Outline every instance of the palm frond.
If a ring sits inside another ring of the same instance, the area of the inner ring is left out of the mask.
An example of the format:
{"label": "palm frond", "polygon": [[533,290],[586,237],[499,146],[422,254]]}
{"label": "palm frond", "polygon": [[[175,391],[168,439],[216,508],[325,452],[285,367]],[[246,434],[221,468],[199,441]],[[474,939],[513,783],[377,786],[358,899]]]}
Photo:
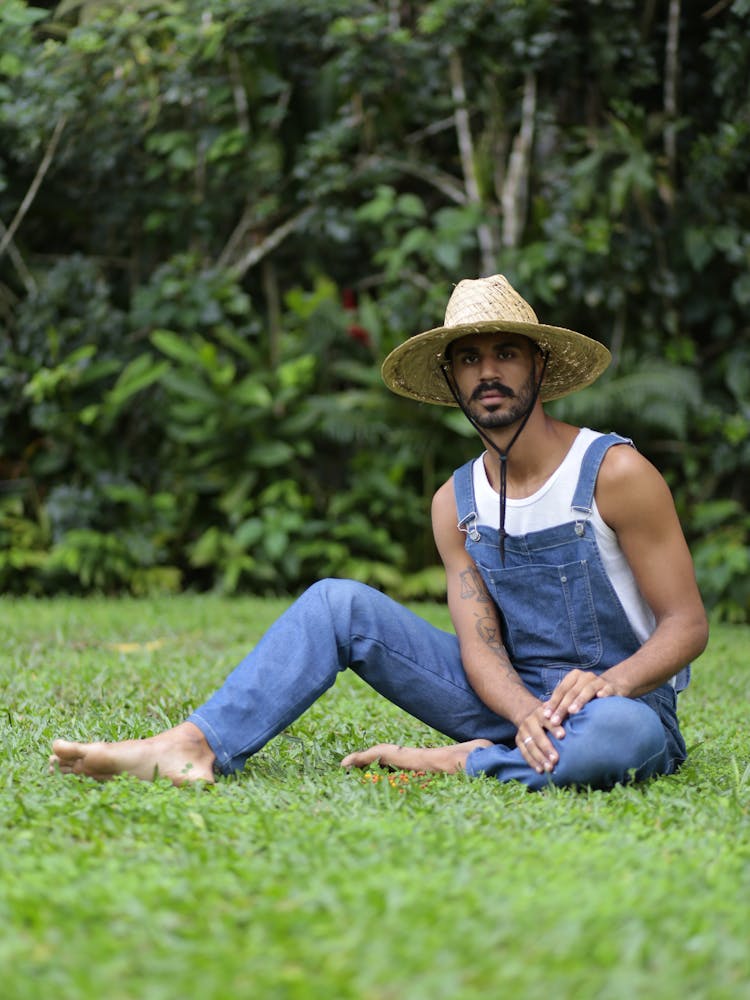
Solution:
{"label": "palm frond", "polygon": [[690,369],[660,361],[642,361],[636,369],[624,374],[602,379],[584,391],[551,403],[548,408],[551,415],[575,424],[587,424],[594,427],[623,429],[624,433],[631,434],[634,429],[653,434],[667,435],[682,440],[687,438],[691,416],[702,404],[702,388],[697,374]]}

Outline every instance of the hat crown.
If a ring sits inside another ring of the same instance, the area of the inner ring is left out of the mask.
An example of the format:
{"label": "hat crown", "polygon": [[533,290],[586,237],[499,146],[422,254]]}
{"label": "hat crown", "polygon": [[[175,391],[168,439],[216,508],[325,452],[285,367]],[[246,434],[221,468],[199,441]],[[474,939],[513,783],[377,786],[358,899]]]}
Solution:
{"label": "hat crown", "polygon": [[464,279],[456,285],[446,308],[444,327],[453,327],[488,322],[514,322],[538,324],[539,320],[531,307],[515,290],[503,275],[495,275],[490,277],[475,279]]}

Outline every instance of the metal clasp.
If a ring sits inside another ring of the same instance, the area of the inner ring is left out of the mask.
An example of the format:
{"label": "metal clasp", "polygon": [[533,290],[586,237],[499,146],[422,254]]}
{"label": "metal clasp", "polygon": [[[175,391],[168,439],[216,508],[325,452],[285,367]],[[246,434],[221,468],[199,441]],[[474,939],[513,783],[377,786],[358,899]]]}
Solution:
{"label": "metal clasp", "polygon": [[472,511],[457,524],[458,529],[466,534],[472,542],[476,542],[480,540],[481,536],[477,528],[477,513]]}

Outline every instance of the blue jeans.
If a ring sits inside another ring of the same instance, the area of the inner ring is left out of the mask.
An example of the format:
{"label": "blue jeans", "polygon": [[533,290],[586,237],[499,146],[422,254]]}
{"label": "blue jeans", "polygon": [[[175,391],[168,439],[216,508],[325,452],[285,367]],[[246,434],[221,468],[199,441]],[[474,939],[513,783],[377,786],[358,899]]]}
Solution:
{"label": "blue jeans", "polygon": [[[661,719],[661,702],[613,697],[592,702],[565,723],[566,738],[555,742],[561,758],[551,775],[539,775],[527,764],[514,743],[516,727],[487,708],[471,689],[462,665],[456,636],[433,626],[378,591],[353,581],[332,579],[314,584],[275,622],[251,653],[238,665],[218,691],[188,719],[200,728],[216,756],[217,769],[226,774],[242,769],[248,757],[295,720],[334,683],[338,673],[348,667],[381,694],[413,716],[457,742],[486,737],[495,745],[471,752],[466,769],[469,775],[490,774],[502,781],[517,780],[536,790],[550,783],[608,788],[616,783],[673,771],[679,762]],[[670,693],[660,688],[658,693],[666,711]],[[539,698],[546,695],[526,682]]]}

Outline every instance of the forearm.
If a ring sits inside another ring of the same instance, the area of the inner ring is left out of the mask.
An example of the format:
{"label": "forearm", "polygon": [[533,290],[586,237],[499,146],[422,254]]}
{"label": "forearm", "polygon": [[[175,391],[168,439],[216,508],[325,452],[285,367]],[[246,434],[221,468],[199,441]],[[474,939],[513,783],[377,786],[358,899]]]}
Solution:
{"label": "forearm", "polygon": [[446,569],[448,605],[460,646],[462,662],[468,679],[480,700],[499,716],[508,720],[516,727],[516,745],[527,763],[539,773],[553,770],[559,754],[547,734],[551,733],[559,739],[565,737],[564,729],[543,717],[543,705],[523,683],[504,648],[499,611],[490,596],[476,565],[465,553],[463,536],[456,526],[457,514],[451,482],[440,488],[433,501],[433,524],[436,543]]}
{"label": "forearm", "polygon": [[484,703],[500,716],[512,722],[516,728],[516,746],[528,764],[540,773],[553,771],[559,757],[557,749],[550,740],[550,732],[559,740],[564,738],[565,732],[561,724],[544,717],[544,704],[528,690],[513,667],[504,649],[501,645],[495,652],[494,662],[480,652],[475,659],[469,656],[465,669],[473,688]]}
{"label": "forearm", "polygon": [[472,688],[485,705],[498,715],[511,721],[517,728],[523,719],[539,705],[540,701],[526,688],[521,679],[505,656],[506,664],[499,656],[493,663],[485,657],[475,657],[464,661],[464,667]]}
{"label": "forearm", "polygon": [[688,620],[676,616],[662,621],[651,636],[636,653],[604,672],[602,676],[612,684],[620,694],[634,699],[661,686],[699,655],[706,646],[707,632],[705,618],[698,615]]}
{"label": "forearm", "polygon": [[462,659],[467,676],[478,697],[496,714],[510,721],[516,728],[516,745],[527,763],[539,773],[553,770],[558,760],[558,752],[548,734],[553,733],[559,740],[565,737],[564,727],[544,716],[542,702],[526,687],[511,661],[503,644],[499,617],[475,567],[471,565],[457,575],[462,587],[449,586],[449,598],[460,643]]}
{"label": "forearm", "polygon": [[614,666],[602,676],[616,691],[630,697],[638,697],[662,685],[700,654],[705,647],[708,634],[706,614],[696,582],[694,568],[669,489],[663,478],[649,462],[630,448],[612,448],[605,456],[598,475],[595,498],[602,518],[614,532],[642,597],[655,616],[656,626],[652,634],[636,653]]}
{"label": "forearm", "polygon": [[461,641],[462,662],[471,686],[477,695],[492,711],[517,725],[539,704],[539,700],[527,689],[513,665],[503,644],[497,616],[492,605],[480,599],[473,612],[473,626],[470,632],[464,631]]}
{"label": "forearm", "polygon": [[462,661],[471,686],[481,700],[495,713],[519,725],[521,720],[540,703],[527,689],[512,664],[504,646],[496,608],[490,598],[475,566],[470,564],[458,574],[460,586],[449,588],[449,601],[460,642]]}

